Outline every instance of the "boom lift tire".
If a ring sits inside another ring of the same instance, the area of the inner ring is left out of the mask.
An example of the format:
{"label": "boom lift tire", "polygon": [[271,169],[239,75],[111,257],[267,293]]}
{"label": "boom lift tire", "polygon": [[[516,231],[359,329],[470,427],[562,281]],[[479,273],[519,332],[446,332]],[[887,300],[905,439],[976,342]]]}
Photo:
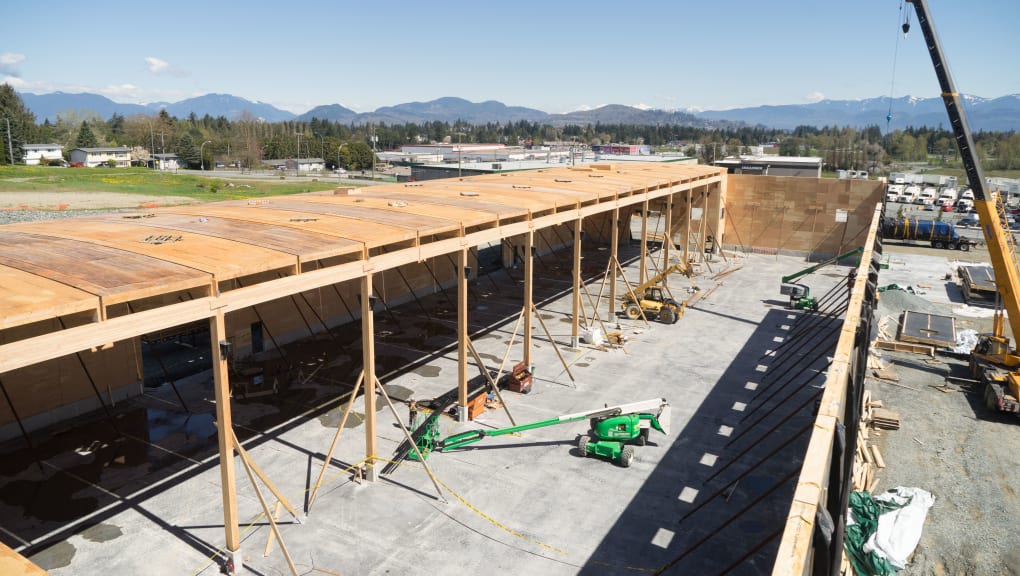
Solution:
{"label": "boom lift tire", "polygon": [[579,455],[583,458],[588,457],[588,446],[590,438],[586,435],[582,435],[578,441],[578,449]]}
{"label": "boom lift tire", "polygon": [[628,445],[623,447],[620,454],[620,458],[619,462],[622,467],[629,468],[634,458],[634,448]]}

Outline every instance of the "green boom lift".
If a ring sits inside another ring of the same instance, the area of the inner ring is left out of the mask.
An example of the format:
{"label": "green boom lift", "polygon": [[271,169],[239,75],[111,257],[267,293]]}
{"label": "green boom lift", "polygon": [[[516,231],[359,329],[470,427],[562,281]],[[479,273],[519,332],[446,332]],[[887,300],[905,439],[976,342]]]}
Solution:
{"label": "green boom lift", "polygon": [[795,280],[812,273],[830,264],[851,256],[863,253],[863,247],[859,247],[789,275],[781,278],[781,294],[790,296],[790,308],[817,310],[817,300],[810,295],[810,288],[803,284],[795,284]]}
{"label": "green boom lift", "polygon": [[623,467],[630,467],[634,454],[633,444],[642,445],[646,443],[651,427],[668,436],[670,407],[665,399],[659,398],[638,402],[596,409],[516,426],[491,430],[473,430],[453,435],[437,441],[438,427],[434,423],[426,426],[417,441],[419,448],[424,456],[433,450],[444,451],[456,449],[475,443],[487,437],[505,435],[532,429],[590,419],[590,432],[579,439],[577,448],[582,457],[592,454],[616,461]]}

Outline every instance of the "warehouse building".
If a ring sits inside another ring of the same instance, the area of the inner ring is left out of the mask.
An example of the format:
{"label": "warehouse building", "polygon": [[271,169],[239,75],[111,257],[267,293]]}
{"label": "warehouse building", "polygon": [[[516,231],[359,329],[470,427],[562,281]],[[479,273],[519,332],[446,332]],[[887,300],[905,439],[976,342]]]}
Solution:
{"label": "warehouse building", "polygon": [[[393,430],[403,428],[385,409],[425,394],[443,365],[456,427],[478,419],[477,387],[515,364],[547,376],[547,392],[500,401],[505,407],[542,412],[574,405],[595,391],[577,382],[559,347],[579,350],[597,325],[617,333],[619,298],[675,263],[707,271],[731,254],[818,258],[866,245],[863,269],[867,278],[882,183],[726,174],[720,167],[638,162],[565,167],[318,193],[87,217],[70,227],[54,222],[21,223],[0,227],[0,378],[6,401],[0,405],[0,432],[27,465],[3,478],[5,516],[24,519],[5,528],[3,543],[34,559],[99,522],[132,522],[118,514],[187,486],[216,511],[187,518],[142,518],[155,526],[220,524],[217,528],[170,529],[180,537],[163,552],[123,556],[124,569],[142,570],[159,556],[181,568],[198,554],[240,565],[254,561],[260,571],[296,571],[284,544],[317,552],[315,541],[376,533],[376,521],[387,516],[384,491]],[[288,452],[318,463],[303,484],[308,511],[328,467],[350,474],[375,492],[344,492],[366,515],[341,515],[333,527],[271,529],[285,559],[253,560],[241,530],[255,505],[271,515],[255,477],[296,517],[291,503],[276,487],[286,474],[264,452],[270,439]],[[826,385],[826,394],[838,395],[798,437],[809,455],[827,445],[824,459],[805,458],[798,486],[841,485],[838,475],[829,477],[835,427],[855,406],[845,381]],[[174,383],[152,351],[160,342],[186,342],[194,333],[212,374]],[[774,535],[762,549],[772,562],[792,561],[803,569],[825,543],[793,534],[796,545],[816,548],[789,551]],[[819,505],[833,509],[830,493],[809,495],[799,488],[773,506],[812,520]],[[325,455],[301,444],[315,418],[337,433]],[[22,487],[33,485],[81,513],[57,514],[35,507]],[[638,559],[646,550],[623,548],[611,537],[591,555],[592,568],[603,553],[615,563]],[[869,282],[843,287],[850,301],[845,322],[857,323]],[[360,440],[341,442],[336,462],[333,452],[355,400]],[[167,537],[144,529],[122,537],[144,549]],[[428,480],[411,490],[450,494],[426,467]],[[716,418],[676,396],[669,401],[692,417]],[[118,405],[136,406],[158,396],[168,407],[122,412]],[[676,545],[660,538],[655,553],[680,560]],[[251,475],[252,490],[238,493],[237,463]],[[672,468],[665,460],[649,470],[647,488]],[[154,415],[177,422],[173,435],[152,427]],[[143,386],[154,370],[168,382],[156,392]],[[493,347],[516,322],[502,361]],[[567,306],[551,329],[544,306]],[[99,467],[74,465],[74,458],[105,459]],[[345,404],[343,422],[326,416]],[[218,488],[200,481],[211,470]],[[498,467],[496,450],[482,460]],[[635,512],[627,509],[616,518],[623,523]],[[54,442],[74,449],[63,457]],[[418,361],[406,362],[407,351],[416,350]],[[105,421],[114,432],[94,433]],[[719,308],[720,322],[734,313]]]}

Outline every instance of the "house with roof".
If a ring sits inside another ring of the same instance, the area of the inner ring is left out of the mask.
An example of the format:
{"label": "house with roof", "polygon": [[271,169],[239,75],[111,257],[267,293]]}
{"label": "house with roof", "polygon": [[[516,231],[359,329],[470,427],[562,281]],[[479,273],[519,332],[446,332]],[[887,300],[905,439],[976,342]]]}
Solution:
{"label": "house with roof", "polygon": [[180,167],[180,160],[178,155],[173,153],[162,153],[160,154],[152,154],[148,162],[148,167],[154,169],[169,171],[177,171]]}
{"label": "house with roof", "polygon": [[22,146],[23,153],[23,159],[26,165],[46,165],[52,160],[63,160],[62,151],[64,146],[57,144],[26,144]]}
{"label": "house with roof", "polygon": [[97,147],[93,148],[76,148],[70,151],[70,161],[72,164],[79,165],[86,167],[95,167],[108,164],[111,160],[115,163],[116,167],[129,167],[131,160],[130,149],[127,147]]}

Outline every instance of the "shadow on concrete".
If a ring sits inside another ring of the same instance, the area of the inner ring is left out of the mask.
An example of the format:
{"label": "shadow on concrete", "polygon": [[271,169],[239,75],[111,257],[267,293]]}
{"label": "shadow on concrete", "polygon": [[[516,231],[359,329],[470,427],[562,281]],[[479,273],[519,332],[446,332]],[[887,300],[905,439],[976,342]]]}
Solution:
{"label": "shadow on concrete", "polygon": [[[192,526],[177,526],[145,508],[146,501],[219,466],[211,376],[160,366],[154,355],[145,370],[146,381],[176,380],[176,389],[162,385],[112,407],[112,420],[99,410],[31,434],[31,447],[21,437],[0,446],[0,509],[4,517],[0,541],[28,557],[38,555],[86,528],[105,522],[128,509],[143,515],[171,537],[185,543],[202,556],[212,556],[219,549],[223,532],[216,532],[211,543],[188,530],[222,525],[196,523]],[[282,346],[282,350],[250,363],[263,374],[279,377],[277,392],[232,399],[236,435],[249,451],[268,441],[307,457],[306,482],[325,458],[325,447],[303,447],[283,440],[286,433],[316,417],[325,425],[335,427],[340,419],[331,420],[361,371],[361,322],[355,321],[314,337]],[[376,369],[382,383],[417,370],[427,377],[441,377],[426,370],[434,359],[457,351],[456,309],[443,304],[455,300],[455,291],[449,289],[391,309],[376,311]],[[522,271],[492,266],[492,273],[472,281],[469,291],[469,332],[473,339],[507,336],[522,307]],[[570,258],[552,253],[536,259],[534,297],[537,308],[570,292]],[[208,332],[199,335],[195,349],[172,342],[174,367],[188,363],[188,355],[208,355]],[[607,253],[593,243],[586,246],[584,266],[587,278],[605,268]],[[209,488],[211,518],[219,517],[219,489]],[[637,259],[637,250],[621,248],[621,263]],[[412,391],[391,393],[395,400],[409,400]],[[352,464],[333,459],[332,464],[342,470]],[[536,326],[535,341],[544,343],[546,337]],[[238,475],[238,487],[248,483],[243,474]],[[451,386],[456,386],[456,375],[447,375]],[[241,379],[232,375],[232,385],[239,386]]]}
{"label": "shadow on concrete", "polygon": [[[614,525],[608,531],[580,573],[590,575],[649,573],[682,574],[763,574],[771,571],[805,450],[829,359],[842,319],[785,310],[770,310],[747,341],[730,356],[733,360],[683,429],[672,438],[667,452]],[[796,317],[801,319],[800,327],[812,326],[797,336]],[[777,347],[776,337],[785,338]]]}

